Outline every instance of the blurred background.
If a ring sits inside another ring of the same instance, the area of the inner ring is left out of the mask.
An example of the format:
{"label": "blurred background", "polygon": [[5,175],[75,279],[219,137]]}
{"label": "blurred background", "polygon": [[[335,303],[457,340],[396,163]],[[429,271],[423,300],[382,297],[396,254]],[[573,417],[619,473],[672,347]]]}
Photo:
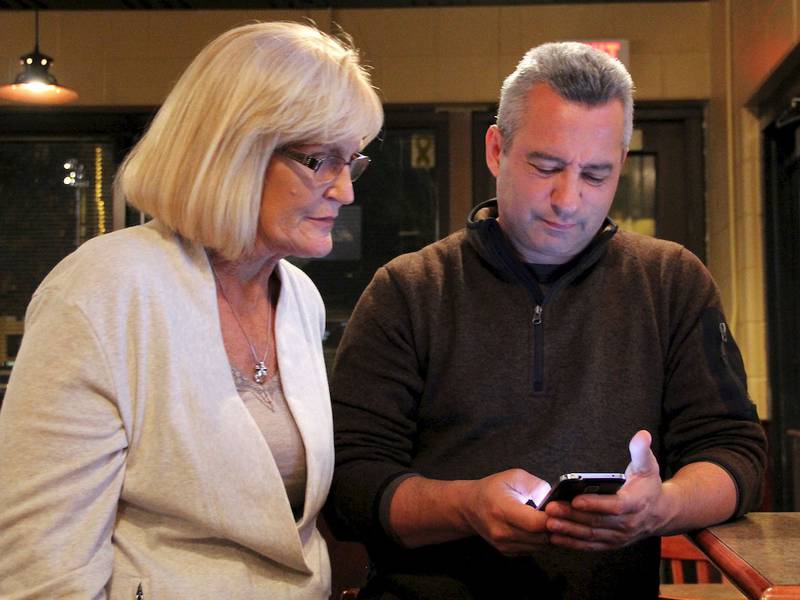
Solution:
{"label": "blurred background", "polygon": [[800,162],[800,0],[740,0],[613,2],[302,1],[120,0],[0,0],[0,85],[11,85],[28,67],[19,63],[37,44],[66,100],[71,89],[79,96],[68,104],[46,105],[0,99],[0,399],[22,337],[25,308],[42,277],[62,258],[89,237],[142,222],[147,217],[112,201],[111,186],[117,165],[140,135],[181,72],[203,46],[222,31],[253,20],[312,20],[324,31],[348,31],[370,67],[386,109],[385,132],[365,150],[374,163],[356,185],[356,203],[343,209],[336,227],[334,252],[323,260],[296,261],[318,284],[329,310],[325,354],[330,363],[353,305],[377,267],[399,254],[417,249],[462,227],[470,207],[494,195],[494,183],[483,161],[485,129],[493,122],[500,83],[528,48],[547,41],[578,40],[597,45],[625,61],[637,86],[634,138],[611,216],[624,227],[682,243],[707,264],[720,286],[728,320],[742,351],[749,376],[749,390],[771,439],[771,462],[766,510],[800,509],[800,303]]}

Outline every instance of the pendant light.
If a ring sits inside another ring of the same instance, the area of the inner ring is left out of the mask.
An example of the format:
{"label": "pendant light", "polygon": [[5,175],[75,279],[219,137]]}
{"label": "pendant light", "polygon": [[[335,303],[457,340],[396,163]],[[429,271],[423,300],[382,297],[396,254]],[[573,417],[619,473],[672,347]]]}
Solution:
{"label": "pendant light", "polygon": [[35,47],[33,52],[20,57],[20,63],[24,69],[16,77],[14,83],[0,86],[0,98],[16,102],[32,104],[65,104],[78,99],[78,94],[72,89],[59,85],[55,77],[48,71],[53,62],[52,58],[40,52],[39,47],[39,13],[35,10]]}

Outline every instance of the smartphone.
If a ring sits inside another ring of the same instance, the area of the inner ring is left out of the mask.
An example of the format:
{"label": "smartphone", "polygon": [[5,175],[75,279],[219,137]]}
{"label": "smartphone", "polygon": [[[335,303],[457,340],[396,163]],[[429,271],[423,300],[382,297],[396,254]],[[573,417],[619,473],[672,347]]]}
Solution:
{"label": "smartphone", "polygon": [[614,494],[626,481],[624,474],[620,473],[568,473],[561,476],[558,481],[538,507],[531,500],[527,503],[536,508],[543,509],[549,501],[554,500],[570,501],[576,496],[582,494]]}

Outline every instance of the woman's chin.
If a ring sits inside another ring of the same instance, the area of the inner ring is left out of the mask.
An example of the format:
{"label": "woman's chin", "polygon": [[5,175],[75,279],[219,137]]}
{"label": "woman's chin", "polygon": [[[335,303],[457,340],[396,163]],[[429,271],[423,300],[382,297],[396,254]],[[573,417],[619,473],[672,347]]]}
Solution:
{"label": "woman's chin", "polygon": [[296,252],[292,254],[299,258],[307,258],[311,259],[315,258],[319,259],[329,255],[333,248],[332,240],[328,239],[327,243],[318,243],[313,245],[309,245],[302,248],[298,248]]}

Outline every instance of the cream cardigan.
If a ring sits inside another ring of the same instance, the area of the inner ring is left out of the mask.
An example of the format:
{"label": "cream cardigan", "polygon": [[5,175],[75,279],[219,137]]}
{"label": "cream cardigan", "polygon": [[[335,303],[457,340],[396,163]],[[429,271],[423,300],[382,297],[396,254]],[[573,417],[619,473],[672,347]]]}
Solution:
{"label": "cream cardigan", "polygon": [[327,599],[330,592],[330,566],[326,547],[315,522],[329,488],[333,465],[331,415],[321,341],[325,318],[321,299],[312,282],[297,268],[282,260],[277,269],[282,285],[276,316],[276,342],[283,389],[305,444],[307,483],[303,517],[296,523],[271,451],[235,389],[221,335],[213,277],[203,248],[180,240],[156,222],[91,239],[60,263],[36,291],[27,313],[25,335],[0,416],[0,598],[105,598],[133,600],[141,583],[143,599]]}

